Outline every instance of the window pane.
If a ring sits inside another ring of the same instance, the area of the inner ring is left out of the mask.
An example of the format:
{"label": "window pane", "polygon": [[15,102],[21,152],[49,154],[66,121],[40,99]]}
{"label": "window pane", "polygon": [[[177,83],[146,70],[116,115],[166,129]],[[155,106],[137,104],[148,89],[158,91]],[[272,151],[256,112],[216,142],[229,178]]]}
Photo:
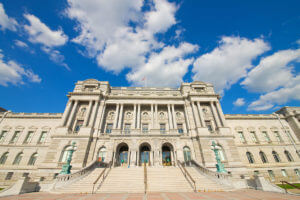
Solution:
{"label": "window pane", "polygon": [[1,135],[0,136],[0,142],[3,142],[7,134],[7,131],[2,131]]}
{"label": "window pane", "polygon": [[106,130],[106,134],[107,132],[108,134],[112,132],[113,124],[109,123],[111,124],[107,124]]}
{"label": "window pane", "polygon": [[142,124],[142,132],[144,133],[148,133],[148,124]]}
{"label": "window pane", "polygon": [[33,131],[29,131],[24,141],[25,144],[29,143],[31,140],[33,135]]}
{"label": "window pane", "polygon": [[44,130],[41,134],[39,141],[39,143],[44,143],[47,135],[47,132],[44,132]]}
{"label": "window pane", "polygon": [[165,124],[160,124],[160,131],[161,133],[165,133],[166,131]]}
{"label": "window pane", "polygon": [[183,124],[177,124],[178,133],[182,134],[183,132]]}
{"label": "window pane", "polygon": [[242,131],[239,131],[238,134],[241,142],[244,143],[246,142],[244,135]]}

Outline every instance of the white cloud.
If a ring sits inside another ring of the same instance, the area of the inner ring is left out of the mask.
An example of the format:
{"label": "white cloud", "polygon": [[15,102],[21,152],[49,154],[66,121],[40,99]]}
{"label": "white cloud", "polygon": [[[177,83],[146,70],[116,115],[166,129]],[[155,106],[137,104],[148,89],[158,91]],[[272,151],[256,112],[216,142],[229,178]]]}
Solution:
{"label": "white cloud", "polygon": [[293,65],[289,64],[292,62],[300,62],[300,49],[294,50],[291,49],[279,51],[270,56],[261,59],[259,64],[248,73],[248,75],[245,79],[241,84],[248,90],[254,92],[268,92],[273,91],[278,88],[287,85],[293,77]]}
{"label": "white cloud", "polygon": [[42,22],[36,16],[29,14],[25,14],[24,17],[29,21],[30,25],[24,25],[24,29],[28,32],[29,36],[29,41],[33,43],[39,43],[45,45],[43,46],[52,47],[64,45],[67,42],[68,38],[63,32],[61,29],[59,29],[55,31],[52,30]]}
{"label": "white cloud", "polygon": [[234,106],[235,106],[239,107],[244,105],[245,103],[245,102],[244,98],[238,98],[234,103],[233,101]]}
{"label": "white cloud", "polygon": [[187,43],[181,43],[178,47],[172,46],[168,46],[164,48],[161,52],[157,53],[152,53],[149,58],[148,62],[143,65],[139,68],[134,71],[127,74],[127,79],[135,85],[144,85],[143,77],[146,79],[147,85],[156,86],[179,86],[182,81],[182,77],[186,74],[189,65],[192,64],[193,60],[192,58],[186,60],[185,56],[196,51],[198,48],[198,46]]}
{"label": "white cloud", "polygon": [[28,46],[25,42],[18,40],[14,40],[16,46],[23,48],[28,48]]}
{"label": "white cloud", "polygon": [[208,82],[213,83],[215,87],[217,92],[223,94],[224,90],[230,88],[232,84],[234,84],[243,77],[246,76],[248,69],[252,68],[252,61],[260,55],[266,51],[270,49],[269,45],[261,39],[250,40],[246,38],[234,37],[223,37],[219,43],[220,45],[210,52],[200,56],[195,62],[192,70],[195,74],[193,77],[194,80],[199,80]]}
{"label": "white cloud", "polygon": [[12,60],[5,61],[2,52],[2,50],[0,50],[0,85],[4,86],[8,86],[9,83],[14,84],[12,85],[24,84],[24,78],[25,76],[27,80],[31,82],[37,82],[37,83],[41,82],[41,78],[36,74],[34,74],[31,70],[27,69],[25,69],[19,64]]}
{"label": "white cloud", "polygon": [[[175,3],[171,3],[166,0],[154,0],[147,3],[142,0],[126,0],[104,1],[98,1],[88,0],[84,1],[78,0],[68,0],[69,6],[66,11],[67,15],[72,19],[75,19],[78,23],[79,36],[71,41],[83,45],[86,49],[89,56],[96,58],[99,66],[108,71],[119,73],[125,68],[129,68],[130,72],[127,75],[127,79],[134,85],[142,85],[139,78],[146,75],[150,86],[152,84],[157,85],[158,82],[163,82],[168,79],[165,84],[173,85],[178,83],[186,71],[187,67],[186,65],[191,63],[191,59],[183,59],[191,50],[185,51],[183,46],[192,45],[185,43],[177,47],[173,46],[168,46],[161,42],[156,38],[156,33],[163,33],[176,23],[175,14],[178,8]],[[156,62],[158,63],[164,60],[169,62],[169,64],[164,63],[160,66],[163,71],[169,71],[172,67],[171,63],[176,64],[173,67],[174,71],[177,71],[175,80],[171,81],[173,73],[169,73],[157,76],[154,72],[158,71]],[[167,55],[170,50],[181,52],[177,55]],[[149,11],[143,12],[141,7],[151,5]],[[174,62],[176,58],[178,62]],[[149,70],[152,66],[153,70]]]}
{"label": "white cloud", "polygon": [[24,29],[28,32],[29,36],[29,41],[33,43],[37,43],[42,44],[42,45],[41,49],[49,55],[50,60],[51,60],[55,63],[65,67],[68,70],[70,70],[69,66],[64,62],[64,56],[57,50],[53,48],[64,45],[68,40],[68,36],[64,34],[64,32],[59,28],[58,30],[54,31],[50,29],[47,25],[40,21],[40,19],[33,15],[29,14],[25,14],[24,17],[29,21],[30,25],[24,25]]}
{"label": "white cloud", "polygon": [[3,30],[7,29],[12,31],[16,31],[17,29],[18,24],[16,20],[7,16],[6,14],[2,3],[0,3],[0,29]]}
{"label": "white cloud", "polygon": [[287,102],[292,100],[296,100],[300,101],[300,75],[298,75],[290,80],[288,85],[284,87],[274,91],[265,94],[260,96],[259,99],[253,102],[249,105],[248,110],[256,110],[254,111],[266,110],[270,109],[277,105],[281,105],[287,103]]}

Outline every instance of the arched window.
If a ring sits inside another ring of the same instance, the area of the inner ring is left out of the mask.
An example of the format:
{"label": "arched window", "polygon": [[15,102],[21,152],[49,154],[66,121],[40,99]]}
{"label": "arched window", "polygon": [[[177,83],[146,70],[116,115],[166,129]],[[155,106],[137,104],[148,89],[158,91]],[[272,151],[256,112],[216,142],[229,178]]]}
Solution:
{"label": "arched window", "polygon": [[72,146],[66,146],[62,152],[60,159],[60,162],[65,163],[66,162],[70,152],[69,150],[73,149],[72,148]]}
{"label": "arched window", "polygon": [[8,152],[5,152],[1,157],[0,159],[0,163],[1,165],[5,164],[6,161],[8,156]]}
{"label": "arched window", "polygon": [[268,163],[267,157],[266,156],[264,152],[260,151],[259,154],[261,159],[263,163]]}
{"label": "arched window", "polygon": [[191,152],[189,147],[185,146],[183,149],[184,159],[185,162],[187,162],[191,161]]}
{"label": "arched window", "polygon": [[280,158],[277,152],[276,151],[272,151],[272,154],[274,158],[275,162],[280,162]]}
{"label": "arched window", "polygon": [[252,154],[250,152],[246,152],[246,155],[250,164],[254,163],[254,159]]}
{"label": "arched window", "polygon": [[284,153],[285,154],[287,159],[289,162],[293,162],[294,161],[292,155],[288,152],[290,151],[285,150]]}
{"label": "arched window", "polygon": [[36,160],[37,160],[38,155],[39,154],[36,153],[32,154],[32,155],[29,160],[28,165],[35,165]]}
{"label": "arched window", "polygon": [[22,152],[20,153],[16,156],[14,162],[13,160],[13,165],[19,165],[20,161],[22,160],[23,154]]}
{"label": "arched window", "polygon": [[100,161],[104,162],[106,156],[106,152],[107,152],[105,147],[101,147],[103,148],[100,148],[98,155],[98,161],[99,161],[102,162]]}

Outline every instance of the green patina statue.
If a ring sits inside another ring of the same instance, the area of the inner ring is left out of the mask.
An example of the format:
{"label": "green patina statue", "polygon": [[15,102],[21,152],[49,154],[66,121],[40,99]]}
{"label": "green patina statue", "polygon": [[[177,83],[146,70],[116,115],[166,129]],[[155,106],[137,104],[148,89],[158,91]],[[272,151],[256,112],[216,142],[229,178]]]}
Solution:
{"label": "green patina statue", "polygon": [[221,163],[221,160],[219,154],[220,147],[217,146],[214,140],[212,143],[212,148],[210,148],[214,151],[217,163],[216,165],[217,171],[218,172],[222,173],[226,173],[227,172],[224,167],[223,163]]}
{"label": "green patina statue", "polygon": [[74,151],[75,151],[75,144],[77,143],[73,142],[72,143],[72,147],[69,151],[68,149],[68,155],[67,159],[66,164],[65,163],[62,167],[62,172],[61,170],[60,174],[69,174],[71,173],[71,169],[72,167],[70,164],[72,160],[72,156]]}

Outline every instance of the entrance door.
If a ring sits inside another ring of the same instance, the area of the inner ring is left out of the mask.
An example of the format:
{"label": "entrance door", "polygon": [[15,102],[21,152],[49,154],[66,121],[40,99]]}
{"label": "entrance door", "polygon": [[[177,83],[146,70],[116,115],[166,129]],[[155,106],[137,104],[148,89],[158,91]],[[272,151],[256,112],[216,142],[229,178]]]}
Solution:
{"label": "entrance door", "polygon": [[163,146],[162,149],[162,160],[163,166],[170,166],[172,165],[171,154],[170,148],[167,146]]}
{"label": "entrance door", "polygon": [[189,166],[191,163],[191,153],[189,147],[184,147],[183,150],[185,164]]}
{"label": "entrance door", "polygon": [[143,164],[150,165],[150,149],[151,147],[147,145],[143,144],[145,145],[141,145],[140,150],[140,165],[145,165]]}
{"label": "entrance door", "polygon": [[119,163],[122,165],[120,166],[124,166],[127,165],[128,161],[128,151],[122,151],[124,152],[120,152],[119,161]]}

